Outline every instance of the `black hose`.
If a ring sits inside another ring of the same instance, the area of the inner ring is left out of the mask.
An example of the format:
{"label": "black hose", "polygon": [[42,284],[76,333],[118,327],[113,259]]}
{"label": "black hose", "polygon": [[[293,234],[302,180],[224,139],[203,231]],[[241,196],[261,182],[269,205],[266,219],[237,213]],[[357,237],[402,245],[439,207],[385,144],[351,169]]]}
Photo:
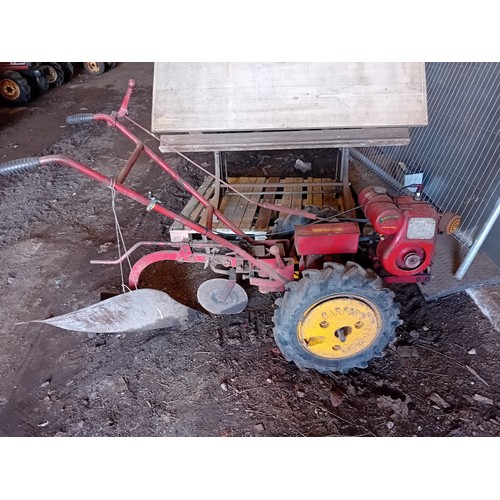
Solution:
{"label": "black hose", "polygon": [[93,114],[91,113],[84,113],[80,114],[70,115],[66,117],[66,122],[70,125],[85,125],[90,124],[93,120]]}
{"label": "black hose", "polygon": [[0,165],[0,177],[5,177],[14,174],[23,173],[31,169],[34,169],[41,166],[40,161],[38,157],[34,157],[30,158],[25,158],[14,160],[1,164]]}

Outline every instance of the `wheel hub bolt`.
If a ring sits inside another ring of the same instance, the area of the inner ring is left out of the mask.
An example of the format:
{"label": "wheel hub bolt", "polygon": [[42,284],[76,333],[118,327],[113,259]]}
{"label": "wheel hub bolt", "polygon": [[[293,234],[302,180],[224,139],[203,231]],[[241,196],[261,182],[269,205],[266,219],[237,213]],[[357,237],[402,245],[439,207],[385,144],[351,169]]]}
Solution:
{"label": "wheel hub bolt", "polygon": [[351,327],[347,326],[340,328],[335,331],[335,335],[341,342],[345,342],[347,339],[347,335],[351,333],[352,330]]}
{"label": "wheel hub bolt", "polygon": [[338,331],[337,329],[336,335],[342,343],[346,341],[346,337],[343,331],[343,329],[339,329]]}

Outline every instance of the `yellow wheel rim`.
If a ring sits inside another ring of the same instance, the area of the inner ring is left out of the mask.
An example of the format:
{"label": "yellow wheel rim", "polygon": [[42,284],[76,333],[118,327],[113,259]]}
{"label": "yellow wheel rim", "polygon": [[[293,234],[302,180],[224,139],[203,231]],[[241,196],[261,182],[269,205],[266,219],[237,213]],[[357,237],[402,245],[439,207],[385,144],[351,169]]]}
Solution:
{"label": "yellow wheel rim", "polygon": [[382,328],[382,319],[378,308],[367,299],[355,296],[338,295],[328,297],[315,303],[304,312],[299,321],[297,328],[297,336],[300,343],[310,354],[329,359],[342,359],[351,357],[361,352],[371,345],[379,335]]}
{"label": "yellow wheel rim", "polygon": [[94,72],[95,73],[99,72],[99,64],[96,62],[88,62],[87,64],[90,71]]}
{"label": "yellow wheel rim", "polygon": [[57,79],[57,73],[55,69],[51,66],[48,66],[48,70],[49,74],[47,78],[50,84],[54,83]]}
{"label": "yellow wheel rim", "polygon": [[20,95],[20,90],[18,85],[13,81],[9,79],[3,79],[0,83],[0,90],[3,96],[9,100],[13,100],[17,99]]}

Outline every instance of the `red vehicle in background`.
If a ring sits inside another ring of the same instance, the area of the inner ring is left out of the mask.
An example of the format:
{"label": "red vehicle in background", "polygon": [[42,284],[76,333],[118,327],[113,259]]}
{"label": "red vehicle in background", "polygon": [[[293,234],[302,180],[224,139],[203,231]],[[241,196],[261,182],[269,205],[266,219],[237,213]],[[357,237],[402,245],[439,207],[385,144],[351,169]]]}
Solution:
{"label": "red vehicle in background", "polygon": [[37,96],[45,94],[50,88],[57,87],[72,78],[74,72],[72,63],[68,62],[55,63],[55,62],[38,63],[28,62],[2,62],[0,65],[0,104],[14,107],[24,105]]}
{"label": "red vehicle in background", "polygon": [[91,76],[97,76],[115,67],[117,63],[113,62],[86,62],[82,63],[60,62],[0,62],[0,105],[12,107],[23,106],[36,97],[44,94],[51,88],[58,87],[72,78],[74,74],[74,64],[80,65],[84,73]]}

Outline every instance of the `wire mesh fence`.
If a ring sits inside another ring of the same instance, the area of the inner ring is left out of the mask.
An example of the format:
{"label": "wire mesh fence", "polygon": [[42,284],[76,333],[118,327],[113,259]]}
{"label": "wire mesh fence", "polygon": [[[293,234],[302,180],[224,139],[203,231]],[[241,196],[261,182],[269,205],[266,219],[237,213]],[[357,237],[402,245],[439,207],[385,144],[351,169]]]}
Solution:
{"label": "wire mesh fence", "polygon": [[[478,62],[426,63],[427,95],[429,119],[428,127],[410,129],[411,143],[407,146],[361,148],[354,153],[393,186],[399,188],[421,178],[425,187],[424,192],[425,198],[442,211],[450,211],[460,214],[462,218],[461,230],[454,236],[466,247],[471,246],[485,222],[493,212],[500,195],[500,63]],[[497,224],[492,227],[492,233],[497,232],[500,238],[500,229]]]}

